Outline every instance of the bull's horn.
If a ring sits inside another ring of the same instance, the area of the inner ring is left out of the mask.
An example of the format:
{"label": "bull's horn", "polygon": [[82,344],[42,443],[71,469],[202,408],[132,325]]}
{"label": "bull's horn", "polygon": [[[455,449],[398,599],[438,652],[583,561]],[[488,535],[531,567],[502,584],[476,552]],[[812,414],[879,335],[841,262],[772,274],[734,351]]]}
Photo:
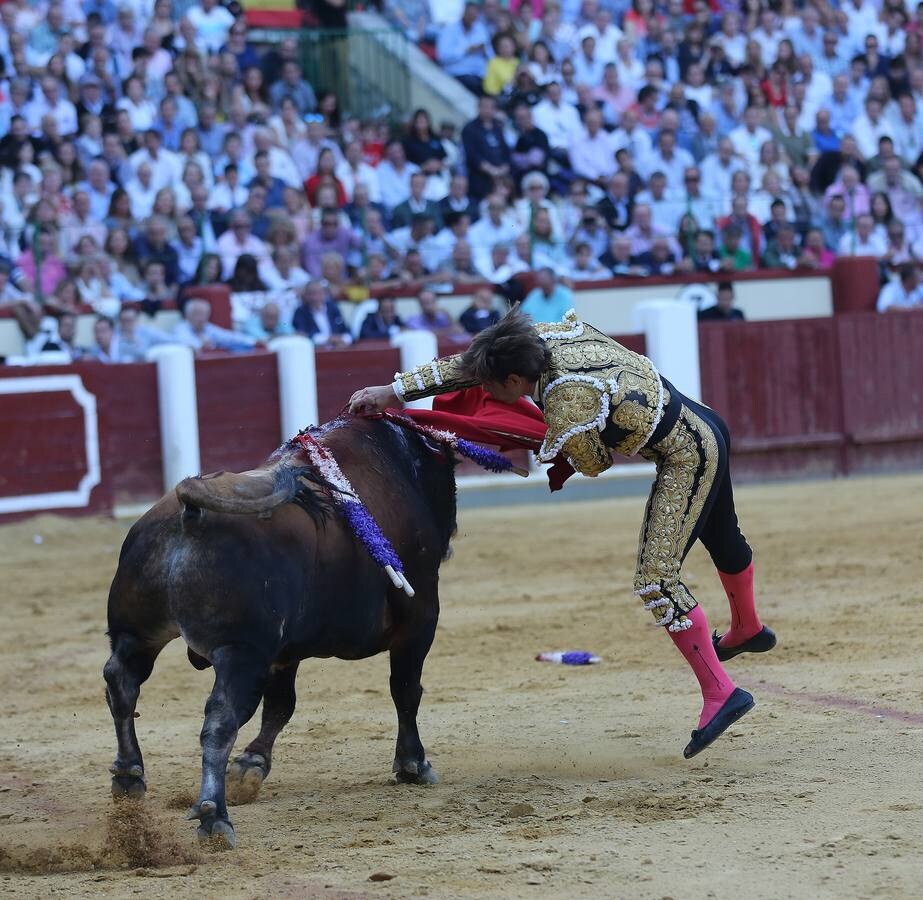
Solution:
{"label": "bull's horn", "polygon": [[184,479],[176,488],[176,494],[183,504],[217,512],[241,515],[256,515],[269,513],[273,509],[293,499],[298,489],[298,484],[290,467],[282,464],[269,469],[258,469],[240,473],[218,473]]}

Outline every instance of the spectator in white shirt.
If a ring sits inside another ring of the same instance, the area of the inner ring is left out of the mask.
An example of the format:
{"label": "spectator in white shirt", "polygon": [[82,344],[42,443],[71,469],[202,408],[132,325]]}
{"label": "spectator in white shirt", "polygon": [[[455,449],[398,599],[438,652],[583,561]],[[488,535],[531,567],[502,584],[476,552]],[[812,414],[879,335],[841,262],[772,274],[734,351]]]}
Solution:
{"label": "spectator in white shirt", "polygon": [[356,183],[364,184],[367,188],[369,201],[373,203],[381,203],[381,195],[377,170],[363,161],[362,144],[358,139],[346,144],[344,158],[335,168],[335,176],[341,182],[348,202],[352,201]]}
{"label": "spectator in white shirt", "polygon": [[[270,291],[293,291],[297,292],[310,281],[310,275],[298,265],[298,256],[291,248],[282,246],[277,248],[273,254],[271,260],[266,260],[258,269],[259,276]],[[290,319],[288,314],[285,318]]]}
{"label": "spectator in white shirt", "polygon": [[251,349],[256,342],[252,337],[241,333],[222,328],[210,322],[211,305],[206,299],[192,298],[187,301],[183,310],[183,319],[174,327],[173,336],[176,341],[192,348],[196,351],[205,350],[214,350],[243,351]]}
{"label": "spectator in white shirt", "polygon": [[820,71],[815,68],[813,55],[803,53],[798,60],[798,66],[800,77],[800,82],[805,88],[804,104],[809,110],[802,115],[813,120],[814,111],[832,94],[832,79],[826,72]]}
{"label": "spectator in white shirt", "polygon": [[675,232],[680,217],[685,210],[679,203],[674,200],[674,192],[667,192],[667,177],[662,171],[654,170],[647,179],[648,185],[647,189],[638,192],[635,196],[635,203],[642,204],[650,207],[654,226],[665,231]]}
{"label": "spectator in white shirt", "polygon": [[915,262],[909,262],[902,265],[899,271],[899,277],[887,283],[880,292],[877,303],[877,312],[882,313],[888,311],[898,311],[923,308],[923,289],[920,284],[920,276],[918,267]]}
{"label": "spectator in white shirt", "polygon": [[564,269],[562,274],[574,281],[588,281],[608,279],[612,277],[612,272],[601,264],[593,254],[593,250],[587,242],[581,242],[576,245],[573,259]]}
{"label": "spectator in white shirt", "polygon": [[742,124],[730,132],[729,137],[736,153],[744,162],[748,170],[755,168],[759,160],[760,149],[764,143],[772,138],[771,132],[762,125],[763,112],[759,107],[752,105],[745,110]]}
{"label": "spectator in white shirt", "polygon": [[719,140],[717,152],[706,156],[701,165],[702,184],[701,188],[704,195],[713,201],[722,203],[730,197],[732,180],[734,173],[746,169],[743,161],[735,155],[734,145],[729,137],[724,137]]}
{"label": "spectator in white shirt", "polygon": [[561,85],[557,80],[548,83],[545,88],[544,97],[533,109],[533,122],[548,138],[551,148],[555,150],[567,151],[571,144],[582,132],[580,116],[575,106],[563,100]]}
{"label": "spectator in white shirt", "polygon": [[819,57],[823,49],[823,30],[820,24],[820,16],[816,8],[812,6],[806,6],[801,13],[795,24],[786,27],[785,29],[793,43],[793,47],[797,55],[809,54],[815,57]]}
{"label": "spectator in white shirt", "polygon": [[475,256],[476,265],[481,275],[492,284],[506,284],[514,275],[528,270],[529,266],[511,252],[510,244],[500,242],[492,247],[489,254],[479,254]]}
{"label": "spectator in white shirt", "polygon": [[[274,142],[272,129],[267,128],[257,128],[253,134],[254,149],[252,159],[257,153],[266,152],[268,156],[269,168],[269,173],[273,178],[278,178],[290,187],[302,189],[303,182],[291,155],[288,151],[278,146]],[[340,157],[338,148],[334,156],[338,161]]]}
{"label": "spectator in white shirt", "polygon": [[492,247],[499,243],[513,243],[523,229],[514,218],[505,216],[506,207],[502,198],[498,195],[490,195],[486,201],[486,213],[468,229],[468,239],[474,253],[476,264],[482,268],[484,259],[489,256]]}
{"label": "spectator in white shirt", "polygon": [[413,214],[410,225],[399,228],[387,233],[385,240],[388,248],[399,257],[405,257],[410,250],[417,250],[420,254],[424,267],[431,272],[438,268],[443,259],[442,250],[434,235],[434,222],[432,218],[424,213]]}
{"label": "spectator in white shirt", "polygon": [[152,169],[150,163],[144,162],[137,168],[134,179],[127,184],[125,189],[130,201],[133,219],[141,220],[151,215],[159,187],[154,183]]}
{"label": "spectator in white shirt", "polygon": [[839,256],[869,256],[878,258],[884,255],[887,249],[886,240],[881,234],[874,229],[874,220],[870,214],[861,214],[856,219],[854,232],[850,231],[843,235],[839,243],[837,250]]}
{"label": "spectator in white shirt", "polygon": [[644,204],[639,204],[634,207],[632,215],[632,224],[625,230],[624,235],[631,243],[631,256],[637,256],[651,250],[656,238],[666,238],[673,258],[682,258],[681,250],[676,240],[668,230],[654,224],[651,208]]}
{"label": "spectator in white shirt", "polygon": [[41,94],[25,108],[24,113],[30,129],[37,134],[41,129],[42,119],[47,115],[51,115],[56,123],[60,136],[67,136],[75,133],[78,128],[78,122],[76,110],[72,102],[61,95],[59,82],[52,76],[48,75],[41,79]]}
{"label": "spectator in white shirt", "polygon": [[125,82],[125,95],[117,101],[116,108],[127,112],[133,129],[138,133],[152,128],[157,118],[157,111],[155,106],[145,95],[144,86],[141,80],[133,75]]}
{"label": "spectator in white shirt", "polygon": [[770,9],[764,7],[760,15],[760,25],[751,32],[750,39],[760,46],[763,65],[770,66],[777,60],[779,43],[786,35],[779,26],[776,14]]}
{"label": "spectator in white shirt", "polygon": [[883,136],[893,137],[891,122],[884,118],[881,100],[870,96],[865,100],[865,111],[859,115],[853,125],[851,131],[864,158],[869,159],[877,155],[879,139]]}
{"label": "spectator in white shirt", "polygon": [[570,157],[571,167],[578,176],[603,187],[617,168],[611,138],[602,128],[602,112],[596,108],[590,108],[585,112],[584,119],[585,130],[583,135],[574,140],[570,148]]}
{"label": "spectator in white shirt", "polygon": [[658,136],[656,149],[638,161],[639,173],[647,179],[654,171],[661,171],[666,177],[668,190],[675,191],[681,189],[683,185],[683,177],[686,169],[694,166],[694,159],[689,152],[676,146],[676,132],[663,128]]}
{"label": "spectator in white shirt", "polygon": [[407,161],[403,145],[400,140],[393,140],[387,145],[385,153],[386,158],[379,163],[377,170],[381,202],[390,211],[410,197],[410,180],[413,173],[419,171],[419,167]]}
{"label": "spectator in white shirt", "polygon": [[642,85],[644,80],[644,67],[640,60],[635,56],[633,42],[626,38],[619,41],[617,45],[617,55],[616,64],[618,68],[620,82],[636,89]]}
{"label": "spectator in white shirt", "polygon": [[717,35],[721,42],[725,56],[730,64],[735,67],[741,66],[745,58],[747,38],[740,30],[740,14],[733,9],[723,14],[721,21],[721,28]]}
{"label": "spectator in white shirt", "polygon": [[182,164],[179,155],[162,147],[162,139],[160,133],[154,129],[149,129],[144,132],[143,147],[131,154],[128,161],[131,168],[136,172],[142,164],[146,164],[150,167],[154,183],[158,189],[165,187],[173,187],[182,180]]}
{"label": "spectator in white shirt", "polygon": [[626,149],[634,160],[639,160],[650,154],[653,144],[650,136],[644,128],[639,125],[637,114],[633,109],[629,108],[622,114],[619,128],[612,132],[610,136],[611,145],[614,153],[622,149]]}
{"label": "spectator in white shirt", "polygon": [[142,28],[135,14],[134,3],[117,3],[115,19],[107,30],[106,45],[112,56],[116,71],[122,77],[132,69],[132,52],[140,43],[142,39]]}
{"label": "spectator in white shirt", "polygon": [[177,237],[169,243],[176,252],[179,271],[179,280],[181,284],[187,283],[194,280],[204,251],[203,241],[196,233],[195,223],[189,216],[183,216],[177,223]]}
{"label": "spectator in white shirt", "polygon": [[186,16],[195,29],[195,39],[198,48],[210,54],[216,54],[226,42],[229,30],[235,20],[233,15],[225,8],[219,5],[217,0],[200,0],[200,3],[188,9]]}
{"label": "spectator in white shirt", "polygon": [[606,61],[598,57],[596,53],[596,42],[592,32],[582,35],[580,51],[573,58],[576,83],[594,88],[602,82],[603,73]]}
{"label": "spectator in white shirt", "polygon": [[[865,35],[877,33],[879,23],[876,5],[868,0],[846,0],[840,6],[841,11],[845,16],[848,23],[848,32],[851,38],[858,42],[864,42]],[[863,43],[859,43],[860,48]]]}
{"label": "spectator in white shirt", "polygon": [[891,135],[893,139],[895,152],[906,165],[913,165],[923,151],[923,117],[919,114],[914,96],[910,93],[903,93],[897,98],[896,107],[892,103],[891,116]]}
{"label": "spectator in white shirt", "polygon": [[228,163],[223,172],[223,178],[210,192],[208,202],[208,208],[223,213],[245,205],[248,195],[247,189],[241,185],[238,167],[233,163]]}

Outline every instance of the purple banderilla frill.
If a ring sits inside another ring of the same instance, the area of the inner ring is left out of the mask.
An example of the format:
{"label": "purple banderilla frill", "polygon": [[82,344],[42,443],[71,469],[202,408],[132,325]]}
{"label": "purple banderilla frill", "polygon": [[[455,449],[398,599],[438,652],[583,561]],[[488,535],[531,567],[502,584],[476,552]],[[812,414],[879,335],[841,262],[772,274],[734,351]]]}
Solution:
{"label": "purple banderilla frill", "polygon": [[[414,596],[414,590],[403,573],[404,567],[394,548],[356,492],[327,447],[321,444],[308,432],[304,431],[295,437],[292,443],[302,449],[317,469],[338,491],[334,498],[357,539],[363,544],[374,561],[385,570],[394,585],[402,589],[410,596]],[[447,432],[417,423],[404,416],[388,415],[391,420],[411,428],[437,441],[448,445],[487,470],[495,472],[505,472],[515,470],[513,463],[501,454]]]}

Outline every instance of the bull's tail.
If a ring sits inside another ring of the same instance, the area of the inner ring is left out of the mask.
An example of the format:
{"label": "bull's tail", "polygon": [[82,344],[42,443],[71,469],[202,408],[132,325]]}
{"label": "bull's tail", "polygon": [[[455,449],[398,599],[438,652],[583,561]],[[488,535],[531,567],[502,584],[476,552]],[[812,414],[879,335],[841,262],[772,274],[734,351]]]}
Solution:
{"label": "bull's tail", "polygon": [[[274,509],[286,503],[297,502],[313,516],[323,516],[329,505],[329,490],[331,486],[310,467],[294,465],[288,460],[282,460],[269,467],[238,473],[221,472],[184,479],[176,488],[176,493],[184,508],[184,520],[191,523],[202,519],[204,510],[237,515],[269,516]],[[325,489],[324,496],[311,489],[310,483]]]}
{"label": "bull's tail", "polygon": [[176,488],[176,494],[186,510],[186,518],[192,518],[198,515],[194,510],[209,510],[222,513],[242,515],[267,515],[275,508],[294,499],[300,487],[294,468],[282,463],[267,469],[258,469],[240,473],[221,472],[184,479]]}

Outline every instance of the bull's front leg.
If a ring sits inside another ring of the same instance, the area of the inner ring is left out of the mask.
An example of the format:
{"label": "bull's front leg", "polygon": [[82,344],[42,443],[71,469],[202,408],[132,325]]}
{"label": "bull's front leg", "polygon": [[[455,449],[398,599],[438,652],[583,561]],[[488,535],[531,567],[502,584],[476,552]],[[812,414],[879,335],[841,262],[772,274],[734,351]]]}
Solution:
{"label": "bull's front leg", "polygon": [[198,802],[188,811],[187,818],[201,820],[197,832],[200,839],[214,838],[217,847],[230,849],[236,846],[236,836],[228,814],[225,791],[225,775],[229,758],[239,729],[252,717],[262,697],[269,670],[269,661],[256,655],[252,648],[240,645],[231,645],[216,649],[210,657],[215,669],[215,683],[205,707],[205,718],[200,737],[202,748],[202,781]]}
{"label": "bull's front leg", "polygon": [[421,680],[423,665],[434,638],[438,613],[438,603],[434,610],[416,630],[403,636],[402,640],[390,649],[390,690],[397,711],[398,729],[395,757],[392,770],[395,781],[399,783],[430,784],[438,783],[439,777],[427,758],[418,730],[417,715],[423,691]]}

